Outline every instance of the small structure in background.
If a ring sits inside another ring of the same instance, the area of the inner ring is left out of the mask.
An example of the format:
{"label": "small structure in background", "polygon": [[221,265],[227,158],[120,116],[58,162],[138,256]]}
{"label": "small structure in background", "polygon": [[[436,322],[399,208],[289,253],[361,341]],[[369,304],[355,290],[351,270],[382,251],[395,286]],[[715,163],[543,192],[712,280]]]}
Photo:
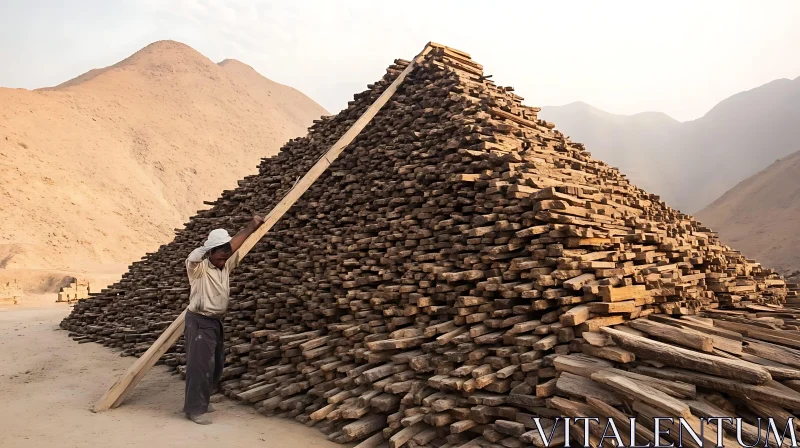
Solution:
{"label": "small structure in background", "polygon": [[11,304],[15,305],[19,303],[22,299],[23,295],[23,291],[21,287],[17,281],[14,280],[10,282],[4,282],[0,283],[0,305],[7,304]]}
{"label": "small structure in background", "polygon": [[91,283],[87,280],[75,280],[68,285],[62,288],[58,294],[57,302],[75,302],[89,297],[91,290]]}

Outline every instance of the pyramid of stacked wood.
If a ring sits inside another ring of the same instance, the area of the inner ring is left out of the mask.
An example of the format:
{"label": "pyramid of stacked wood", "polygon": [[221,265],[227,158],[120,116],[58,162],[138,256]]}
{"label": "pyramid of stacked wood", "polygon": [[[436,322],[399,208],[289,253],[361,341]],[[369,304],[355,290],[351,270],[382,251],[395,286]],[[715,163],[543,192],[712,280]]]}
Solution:
{"label": "pyramid of stacked wood", "polygon": [[[800,327],[793,311],[779,308],[787,293],[782,278],[720,243],[714,233],[631,184],[618,170],[599,161],[541,119],[509,88],[497,87],[466,53],[437,46],[407,79],[383,110],[247,257],[232,280],[233,303],[225,321],[227,355],[223,386],[226,395],[254,404],[263,414],[285,416],[320,429],[336,442],[361,442],[360,447],[541,446],[531,417],[637,415],[701,416],[721,411],[748,418],[767,410],[783,416],[800,407],[796,381],[800,376]],[[290,141],[277,156],[262,160],[258,174],[246,178],[179,230],[173,242],[133,264],[118,284],[77,304],[61,325],[83,341],[93,340],[131,355],[141,355],[188,303],[184,258],[217,226],[235,231],[247,222],[252,212],[266,213],[343,133],[409,63],[397,59],[382,79],[357,96],[341,114],[316,121],[306,137]],[[183,372],[183,344],[181,340],[163,360]]]}

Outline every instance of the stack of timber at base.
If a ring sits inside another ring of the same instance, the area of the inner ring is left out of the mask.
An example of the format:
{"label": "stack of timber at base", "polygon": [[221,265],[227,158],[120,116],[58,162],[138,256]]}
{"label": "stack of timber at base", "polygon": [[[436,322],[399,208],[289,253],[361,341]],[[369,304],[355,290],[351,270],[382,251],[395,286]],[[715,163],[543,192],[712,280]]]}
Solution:
{"label": "stack of timber at base", "polygon": [[[800,407],[797,311],[781,308],[788,291],[781,277],[722,244],[713,232],[630,183],[618,170],[598,160],[537,116],[538,108],[524,106],[510,87],[497,87],[467,53],[437,45],[360,135],[249,254],[232,280],[233,303],[225,320],[227,356],[222,386],[226,395],[252,404],[260,411],[316,427],[337,443],[360,442],[359,447],[493,447],[542,446],[531,416],[681,416],[692,419],[719,412],[750,419],[768,411],[784,417]],[[340,114],[316,121],[306,137],[292,140],[274,157],[262,160],[258,175],[249,176],[178,230],[174,241],[134,264],[117,285],[78,304],[61,325],[83,341],[93,341],[140,356],[188,303],[184,258],[217,226],[236,232],[254,212],[267,213],[409,63],[397,59],[383,78],[358,95]],[[185,360],[182,339],[163,359],[182,374]]]}

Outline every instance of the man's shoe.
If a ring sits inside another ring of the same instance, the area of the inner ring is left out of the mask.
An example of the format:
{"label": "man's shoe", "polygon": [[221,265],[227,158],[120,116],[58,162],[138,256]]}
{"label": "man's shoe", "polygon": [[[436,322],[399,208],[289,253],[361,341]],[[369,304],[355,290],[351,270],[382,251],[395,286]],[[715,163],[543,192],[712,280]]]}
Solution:
{"label": "man's shoe", "polygon": [[186,414],[188,419],[192,421],[197,424],[204,425],[208,425],[212,423],[212,422],[208,416],[204,414]]}

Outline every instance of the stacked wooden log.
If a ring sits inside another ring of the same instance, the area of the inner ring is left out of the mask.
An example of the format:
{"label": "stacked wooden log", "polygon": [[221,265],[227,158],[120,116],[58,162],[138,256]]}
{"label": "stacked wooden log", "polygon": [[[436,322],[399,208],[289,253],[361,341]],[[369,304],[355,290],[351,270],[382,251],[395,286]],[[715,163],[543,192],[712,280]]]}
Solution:
{"label": "stacked wooden log", "polygon": [[[437,46],[410,75],[388,104],[244,261],[232,281],[233,302],[225,321],[227,356],[222,386],[225,394],[253,404],[263,413],[289,417],[322,430],[337,442],[363,441],[359,447],[543,446],[531,417],[680,415],[693,418],[720,410],[749,419],[760,412],[795,410],[796,340],[794,311],[781,308],[787,292],[781,277],[720,243],[714,233],[628,182],[626,178],[537,117],[538,109],[524,106],[511,88],[496,86],[466,53]],[[317,121],[306,137],[290,141],[277,156],[262,161],[257,175],[246,178],[179,230],[173,242],[133,264],[118,284],[77,304],[62,326],[84,341],[92,340],[133,355],[141,355],[188,303],[188,287],[183,260],[216,227],[237,231],[254,212],[266,213],[408,64],[397,59],[381,80],[359,95],[339,115]],[[181,341],[163,359],[182,373],[183,346]]]}

